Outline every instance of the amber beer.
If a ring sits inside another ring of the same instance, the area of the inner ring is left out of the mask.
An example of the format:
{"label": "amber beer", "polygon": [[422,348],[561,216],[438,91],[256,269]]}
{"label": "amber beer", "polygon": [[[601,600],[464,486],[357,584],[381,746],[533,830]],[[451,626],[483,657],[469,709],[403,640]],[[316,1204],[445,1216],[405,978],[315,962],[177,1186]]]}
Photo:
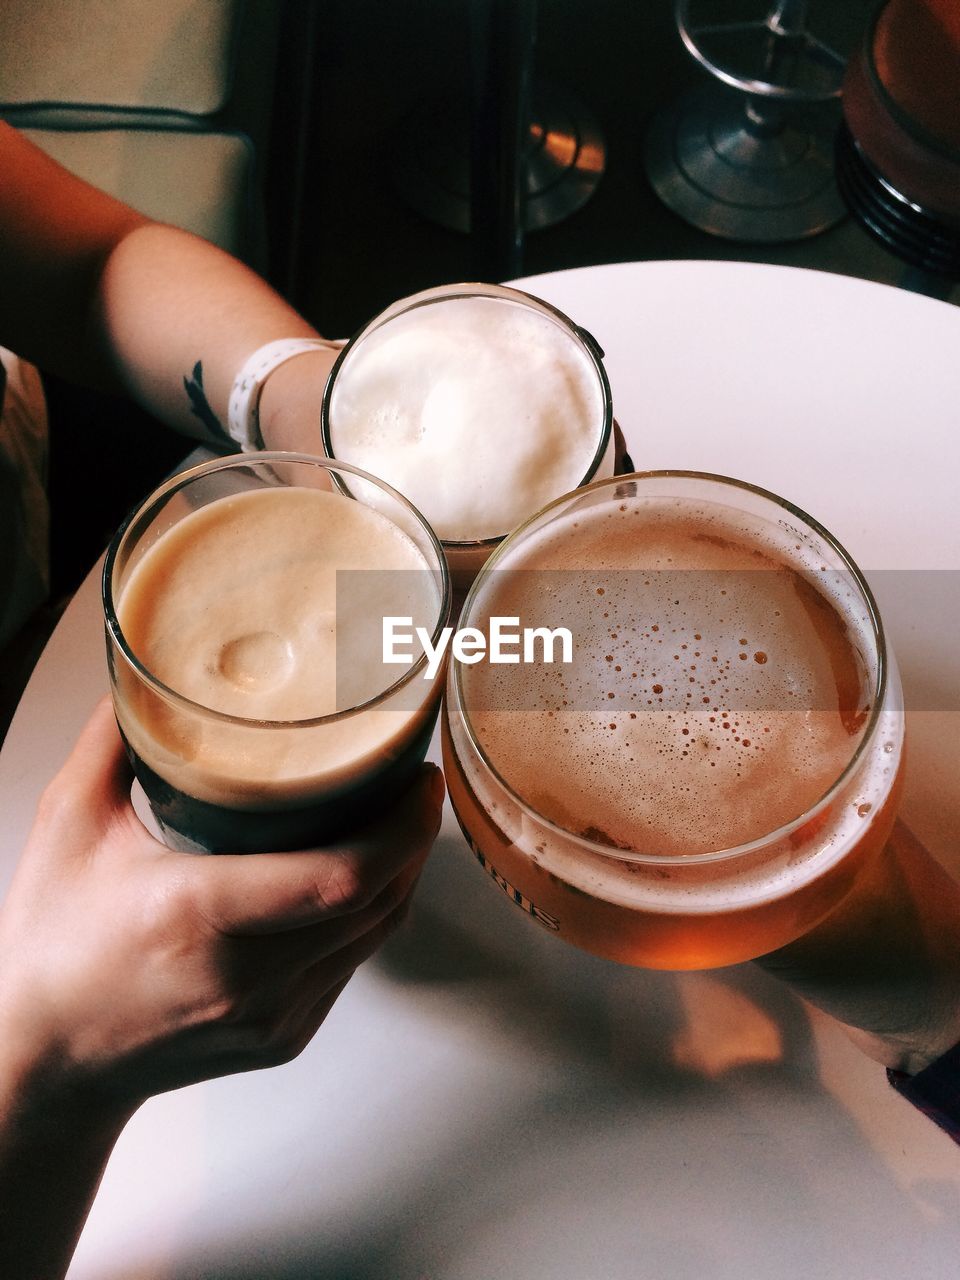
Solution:
{"label": "amber beer", "polygon": [[382,616],[408,615],[436,640],[449,612],[449,584],[440,547],[425,520],[399,494],[357,469],[302,455],[268,454],[218,460],[175,477],[156,492],[116,536],[105,561],[104,596],[108,659],[116,715],[139,780],[168,844],[217,853],[299,848],[332,839],[383,809],[408,783],[429,746],[443,681],[424,677],[425,659],[386,667],[382,661]]}
{"label": "amber beer", "polygon": [[904,720],[898,677],[869,588],[847,552],[814,520],[772,494],[722,477],[661,472],[603,481],[555,501],[509,538],[478,579],[467,600],[461,625],[483,629],[491,616],[517,616],[523,625],[568,627],[574,636],[574,663],[450,665],[442,746],[449,793],[464,833],[491,881],[544,928],[600,956],[655,969],[716,967],[756,957],[793,940],[831,912],[890,833],[900,788]]}

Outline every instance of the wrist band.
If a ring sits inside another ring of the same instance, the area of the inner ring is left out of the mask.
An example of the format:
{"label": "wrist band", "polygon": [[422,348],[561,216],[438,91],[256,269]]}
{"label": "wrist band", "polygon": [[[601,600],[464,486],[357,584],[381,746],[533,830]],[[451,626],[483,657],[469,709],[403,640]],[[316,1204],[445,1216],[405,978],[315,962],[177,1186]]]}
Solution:
{"label": "wrist band", "polygon": [[238,444],[242,452],[254,452],[262,448],[263,443],[259,428],[259,401],[263,385],[269,374],[286,361],[300,354],[318,349],[337,349],[344,344],[321,338],[291,338],[272,341],[260,347],[247,359],[234,380],[229,399],[227,430],[230,438]]}

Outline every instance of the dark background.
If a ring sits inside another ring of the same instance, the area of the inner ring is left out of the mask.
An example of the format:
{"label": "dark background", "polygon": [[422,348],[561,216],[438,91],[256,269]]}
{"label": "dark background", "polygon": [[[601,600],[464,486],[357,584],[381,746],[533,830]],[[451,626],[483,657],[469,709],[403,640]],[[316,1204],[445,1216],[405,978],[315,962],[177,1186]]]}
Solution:
{"label": "dark background", "polygon": [[[284,5],[271,141],[260,167],[269,241],[268,275],[323,334],[345,337],[395,298],[435,284],[471,278],[476,257],[468,237],[428,221],[403,201],[392,175],[396,157],[411,141],[412,119],[425,109],[452,144],[457,113],[467,102],[470,50],[466,0],[288,0]],[[538,0],[535,73],[584,103],[599,124],[606,143],[606,171],[591,201],[559,225],[529,235],[525,243],[524,275],[609,261],[668,258],[728,258],[785,263],[898,282],[904,269],[850,220],[813,239],[795,244],[754,246],[721,241],[690,227],[661,205],[647,183],[642,166],[643,134],[653,111],[707,76],[680,44],[670,0]],[[78,584],[122,517],[185,454],[184,441],[146,418],[138,408],[51,382],[54,594],[61,599]],[[847,54],[861,39],[875,0],[811,0],[810,27]],[[698,0],[699,13],[713,8],[723,17],[764,12],[763,0]]]}
{"label": "dark background", "polygon": [[[466,238],[427,222],[404,204],[392,180],[392,161],[404,142],[406,123],[427,103],[442,121],[466,95],[469,67],[467,4],[456,0],[330,0],[322,6],[323,20],[316,79],[316,108],[305,224],[311,233],[295,301],[323,333],[349,334],[395,298],[431,285],[470,277],[471,253]],[[811,265],[884,279],[896,278],[897,268],[856,228],[841,228],[807,244],[758,248],[721,242],[686,225],[660,204],[645,180],[642,165],[643,135],[655,108],[707,77],[682,46],[674,21],[672,0],[539,0],[535,57],[536,74],[578,98],[599,122],[607,144],[606,172],[591,202],[565,222],[527,237],[523,271],[528,274],[602,262],[660,258],[731,258]],[[845,55],[856,46],[876,0],[811,0],[810,27]],[[712,8],[724,18],[765,13],[764,0],[713,0]],[[697,13],[710,16],[711,3],[698,0]]]}

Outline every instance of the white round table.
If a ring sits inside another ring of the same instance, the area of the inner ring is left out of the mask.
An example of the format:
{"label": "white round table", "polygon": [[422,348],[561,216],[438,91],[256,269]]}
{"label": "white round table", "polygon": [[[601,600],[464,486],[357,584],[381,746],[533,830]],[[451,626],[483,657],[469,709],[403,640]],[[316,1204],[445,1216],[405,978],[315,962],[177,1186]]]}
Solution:
{"label": "white round table", "polygon": [[[838,1030],[751,966],[684,976],[627,970],[577,952],[540,931],[496,891],[469,854],[449,810],[407,928],[356,976],[311,1047],[290,1066],[204,1084],[148,1102],[119,1141],[69,1274],[79,1280],[595,1280],[773,1280],[952,1276],[960,1248],[960,1150],[889,1088],[881,1069],[859,1056]],[[900,658],[911,717],[905,817],[932,849],[960,874],[960,511],[960,310],[884,286],[781,267],[678,261],[614,265],[547,275],[522,283],[590,328],[605,349],[617,414],[638,468],[690,468],[734,475],[781,492],[824,522],[869,572]],[[8,881],[41,788],[57,769],[107,680],[94,571],[70,606],[37,667],[0,755],[0,878]]]}

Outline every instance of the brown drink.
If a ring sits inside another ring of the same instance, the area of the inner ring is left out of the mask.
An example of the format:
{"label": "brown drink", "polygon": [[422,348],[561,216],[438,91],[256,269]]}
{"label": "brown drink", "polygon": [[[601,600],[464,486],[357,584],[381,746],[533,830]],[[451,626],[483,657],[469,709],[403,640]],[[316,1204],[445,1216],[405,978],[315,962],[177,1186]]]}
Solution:
{"label": "brown drink", "polygon": [[442,627],[449,601],[441,551],[417,512],[383,485],[348,468],[295,455],[266,455],[211,463],[165,485],[115,540],[104,572],[108,651],[118,721],[154,813],[171,843],[215,852],[291,848],[324,841],[377,812],[404,786],[426,752],[439,702],[440,681],[423,678],[422,664],[382,665],[382,615],[408,615],[430,632]]}
{"label": "brown drink", "polygon": [[899,788],[902,730],[899,688],[868,589],[850,559],[815,522],[770,495],[719,478],[663,474],[603,482],[556,502],[513,536],[477,582],[464,610],[463,624],[485,629],[491,616],[519,616],[522,626],[568,626],[576,645],[573,664],[459,666],[449,671],[444,757],[450,796],[469,841],[493,880],[542,924],[585,949],[626,963],[675,969],[717,966],[755,957],[791,940],[824,917],[849,890],[860,866],[880,847],[891,829]]}

